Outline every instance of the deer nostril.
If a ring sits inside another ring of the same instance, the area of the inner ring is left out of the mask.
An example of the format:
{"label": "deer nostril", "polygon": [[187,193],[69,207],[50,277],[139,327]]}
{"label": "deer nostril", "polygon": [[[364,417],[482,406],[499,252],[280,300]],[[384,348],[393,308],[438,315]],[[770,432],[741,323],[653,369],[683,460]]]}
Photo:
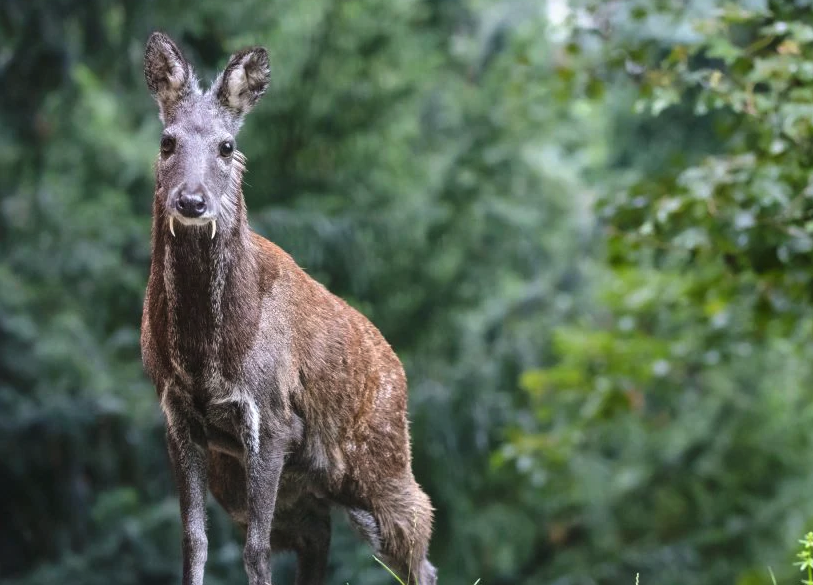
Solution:
{"label": "deer nostril", "polygon": [[206,204],[203,196],[199,193],[182,193],[178,200],[176,205],[177,209],[184,217],[191,218],[196,218],[202,216],[206,209]]}

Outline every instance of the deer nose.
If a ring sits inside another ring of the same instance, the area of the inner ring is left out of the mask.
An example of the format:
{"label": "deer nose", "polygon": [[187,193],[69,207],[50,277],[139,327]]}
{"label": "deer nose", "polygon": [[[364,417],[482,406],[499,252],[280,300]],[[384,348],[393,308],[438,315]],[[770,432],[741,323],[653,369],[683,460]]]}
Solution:
{"label": "deer nose", "polygon": [[193,192],[183,191],[177,201],[176,206],[179,213],[185,217],[190,218],[199,218],[206,210],[206,205],[205,200],[201,191],[195,191]]}

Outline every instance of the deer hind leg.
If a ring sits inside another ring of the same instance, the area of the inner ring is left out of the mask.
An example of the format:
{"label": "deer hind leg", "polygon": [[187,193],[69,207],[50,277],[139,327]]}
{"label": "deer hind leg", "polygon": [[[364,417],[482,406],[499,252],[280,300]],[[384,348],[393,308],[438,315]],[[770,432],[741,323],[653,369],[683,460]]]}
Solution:
{"label": "deer hind leg", "polygon": [[323,517],[315,518],[309,528],[300,539],[297,548],[297,568],[296,585],[320,585],[324,583],[328,564],[330,540],[330,513]]}
{"label": "deer hind leg", "polygon": [[227,512],[237,524],[245,524],[247,520],[247,494],[244,468],[238,459],[219,452],[209,451],[208,456],[208,470],[209,490],[218,502]]}
{"label": "deer hind leg", "polygon": [[298,499],[292,506],[275,518],[277,529],[297,555],[296,585],[324,585],[328,563],[331,532],[330,505],[323,500],[306,496]]}
{"label": "deer hind leg", "polygon": [[432,509],[429,499],[413,479],[409,478],[404,480],[387,482],[391,489],[377,490],[377,494],[369,509],[353,508],[348,510],[348,518],[358,533],[369,542],[378,557],[408,585],[435,585],[437,580],[437,570],[426,558],[432,525]]}

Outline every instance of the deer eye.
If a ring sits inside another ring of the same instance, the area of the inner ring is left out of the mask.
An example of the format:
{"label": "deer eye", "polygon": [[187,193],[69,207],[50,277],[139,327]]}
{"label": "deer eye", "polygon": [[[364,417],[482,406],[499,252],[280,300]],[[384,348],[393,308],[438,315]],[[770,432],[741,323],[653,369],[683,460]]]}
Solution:
{"label": "deer eye", "polygon": [[232,140],[227,140],[220,143],[219,150],[220,156],[227,158],[231,156],[234,150],[234,144]]}
{"label": "deer eye", "polygon": [[161,138],[160,146],[161,154],[168,155],[175,151],[176,142],[174,138],[170,136],[165,136]]}

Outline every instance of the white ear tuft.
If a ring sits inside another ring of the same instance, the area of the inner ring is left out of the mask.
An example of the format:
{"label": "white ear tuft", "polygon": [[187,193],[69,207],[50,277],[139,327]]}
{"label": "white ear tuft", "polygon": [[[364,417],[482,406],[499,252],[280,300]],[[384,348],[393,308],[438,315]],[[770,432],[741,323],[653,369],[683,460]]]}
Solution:
{"label": "white ear tuft", "polygon": [[238,116],[243,116],[251,109],[265,92],[269,84],[270,72],[268,53],[263,47],[255,47],[240,51],[231,57],[229,63],[213,85],[212,90],[215,94],[220,104]]}

